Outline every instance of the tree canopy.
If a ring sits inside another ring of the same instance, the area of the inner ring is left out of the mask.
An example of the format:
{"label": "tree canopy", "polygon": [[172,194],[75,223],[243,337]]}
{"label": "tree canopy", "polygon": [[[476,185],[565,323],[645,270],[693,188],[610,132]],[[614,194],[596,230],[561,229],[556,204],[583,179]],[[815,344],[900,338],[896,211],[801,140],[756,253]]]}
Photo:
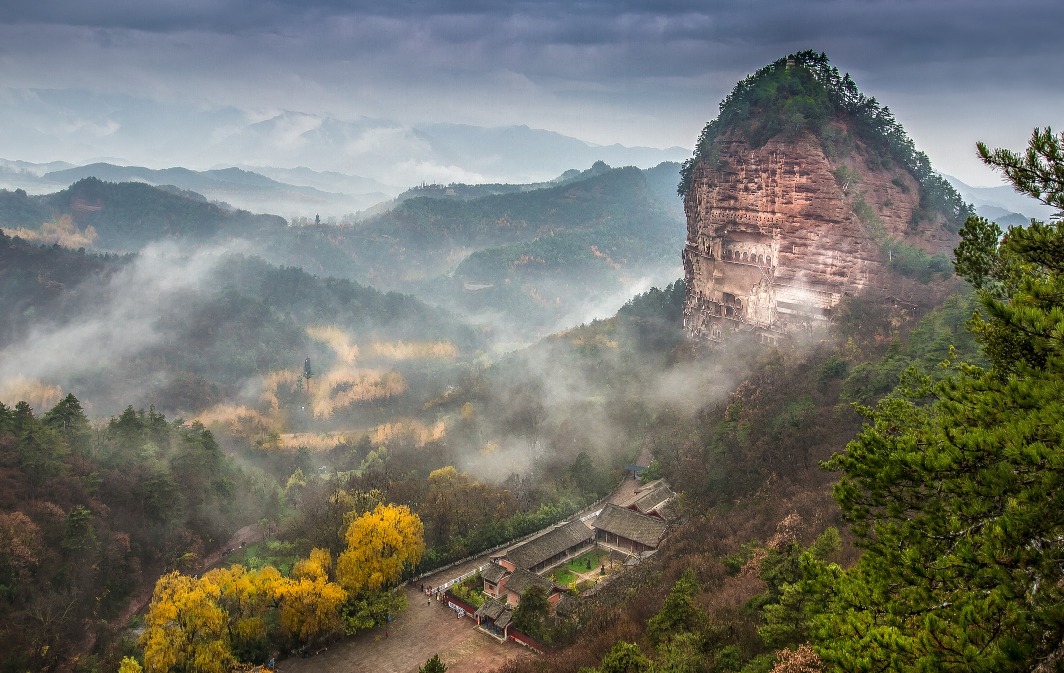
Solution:
{"label": "tree canopy", "polygon": [[[913,376],[905,396],[893,396],[864,411],[870,421],[846,451],[827,462],[842,475],[834,493],[865,553],[849,571],[829,570],[809,588],[829,596],[826,611],[814,619],[814,642],[828,666],[845,671],[898,670],[1014,671],[1060,665],[1064,654],[1064,508],[1059,501],[1064,485],[1064,226],[1056,217],[1052,222],[1011,229],[998,241],[990,224],[973,218],[966,223],[964,244],[958,249],[957,269],[979,289],[980,310],[970,323],[990,365],[951,365],[952,374],[937,383]],[[986,162],[1002,169],[1018,188],[1050,204],[1061,204],[1061,144],[1048,129],[1036,132],[1026,156],[979,147]]]}
{"label": "tree canopy", "polygon": [[424,528],[420,518],[404,505],[388,505],[380,504],[371,512],[364,514],[350,524],[346,533],[347,549],[341,554],[337,564],[337,577],[340,584],[354,593],[377,590],[398,580],[404,571],[417,565],[425,551]]}

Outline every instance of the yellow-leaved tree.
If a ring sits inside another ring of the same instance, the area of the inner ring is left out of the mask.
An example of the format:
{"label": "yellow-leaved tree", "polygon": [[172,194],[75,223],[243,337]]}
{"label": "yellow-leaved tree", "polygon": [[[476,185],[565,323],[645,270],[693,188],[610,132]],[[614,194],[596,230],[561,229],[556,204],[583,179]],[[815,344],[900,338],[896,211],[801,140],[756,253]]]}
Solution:
{"label": "yellow-leaved tree", "polygon": [[348,591],[330,579],[333,567],[331,554],[326,549],[314,549],[308,558],[295,563],[292,578],[283,577],[276,568],[269,566],[254,570],[238,565],[211,570],[198,579],[176,572],[166,575],[157,582],[142,638],[145,669],[149,673],[176,671],[203,673],[227,673],[239,661],[260,661],[266,659],[280,638],[289,647],[311,644],[344,629],[342,609],[348,597]]}
{"label": "yellow-leaved tree", "polygon": [[272,565],[256,570],[249,570],[243,566],[234,564],[229,567],[212,570],[205,574],[202,581],[210,582],[219,588],[219,606],[227,614],[233,654],[241,661],[254,661],[264,659],[271,649],[270,631],[273,613],[278,601],[281,587],[287,581]]}
{"label": "yellow-leaved tree", "polygon": [[382,505],[352,521],[346,532],[347,549],[339,556],[337,567],[337,579],[340,584],[354,594],[378,590],[397,581],[405,568],[418,565],[425,549],[424,528],[420,518],[404,505]]}
{"label": "yellow-leaved tree", "polygon": [[127,656],[123,658],[117,673],[143,673],[143,669],[140,664],[135,658]]}
{"label": "yellow-leaved tree", "polygon": [[218,605],[220,591],[218,586],[205,578],[201,580],[174,571],[158,579],[150,607],[145,619],[145,631],[142,637],[145,670],[150,673],[173,671],[195,671],[203,673],[228,673],[236,663],[230,648],[227,614]]}
{"label": "yellow-leaved tree", "polygon": [[339,584],[329,581],[329,573],[332,567],[331,555],[327,549],[313,549],[308,559],[297,562],[293,569],[293,577],[280,585],[280,623],[282,635],[290,643],[314,643],[323,637],[344,629],[340,610],[347,597],[347,593]]}

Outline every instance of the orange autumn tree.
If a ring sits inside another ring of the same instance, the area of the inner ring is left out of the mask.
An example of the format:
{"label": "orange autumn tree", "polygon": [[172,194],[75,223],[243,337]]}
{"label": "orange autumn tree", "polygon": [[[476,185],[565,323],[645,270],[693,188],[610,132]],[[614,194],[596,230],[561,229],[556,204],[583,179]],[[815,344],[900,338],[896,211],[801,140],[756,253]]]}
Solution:
{"label": "orange autumn tree", "polygon": [[347,549],[340,555],[337,565],[337,579],[340,584],[354,594],[375,591],[397,582],[404,570],[419,563],[425,550],[424,528],[420,518],[404,505],[388,505],[380,504],[371,512],[364,514],[350,524],[346,533]]}

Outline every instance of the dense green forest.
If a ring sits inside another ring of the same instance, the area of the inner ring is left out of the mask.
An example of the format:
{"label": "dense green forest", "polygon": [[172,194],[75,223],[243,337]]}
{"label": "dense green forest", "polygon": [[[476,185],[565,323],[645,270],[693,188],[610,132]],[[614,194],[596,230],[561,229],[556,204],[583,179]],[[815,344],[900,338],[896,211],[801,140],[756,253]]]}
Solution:
{"label": "dense green forest", "polygon": [[38,415],[23,401],[10,408],[0,404],[0,460],[3,482],[3,502],[0,506],[0,589],[0,639],[4,653],[0,665],[3,671],[46,670],[92,648],[96,641],[111,643],[109,621],[121,615],[134,594],[167,568],[198,570],[203,556],[229,538],[236,528],[258,520],[277,499],[277,484],[260,474],[241,469],[225,456],[211,433],[201,425],[170,421],[152,409],[136,411],[131,407],[102,426],[90,425],[76,397],[70,394],[51,409]]}

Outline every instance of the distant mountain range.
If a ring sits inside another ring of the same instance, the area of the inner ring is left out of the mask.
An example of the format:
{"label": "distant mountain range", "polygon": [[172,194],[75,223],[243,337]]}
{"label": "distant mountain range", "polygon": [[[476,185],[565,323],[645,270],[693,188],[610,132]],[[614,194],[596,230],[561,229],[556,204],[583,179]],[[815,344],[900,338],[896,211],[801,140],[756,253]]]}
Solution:
{"label": "distant mountain range", "polygon": [[[282,218],[223,208],[212,202],[221,194],[259,201],[269,198],[322,199],[336,194],[280,182],[254,172],[235,168],[199,172],[186,169],[156,170],[100,164],[41,173],[37,166],[21,165],[23,179],[71,185],[47,194],[0,190],[0,225],[9,235],[71,247],[126,253],[166,240],[189,249],[219,246],[257,254],[273,264],[298,267],[317,275],[351,279],[387,290],[414,294],[477,323],[505,327],[508,342],[531,338],[612,313],[634,294],[655,284],[663,287],[680,276],[679,248],[686,233],[682,205],[676,193],[680,165],[667,162],[650,169],[613,168],[599,161],[585,171],[569,171],[545,183],[425,186],[409,190],[354,226],[309,220],[294,224]],[[343,181],[343,176],[301,170],[277,175],[322,183]]]}
{"label": "distant mountain range", "polygon": [[[77,166],[62,162],[35,165],[29,162],[0,160],[0,188],[21,189],[34,194],[50,193],[62,190],[84,178],[93,177],[109,182],[138,182],[160,187],[169,186],[199,194],[209,201],[257,213],[275,213],[285,216],[322,217],[351,215],[392,199],[397,189],[366,178],[313,171],[307,168],[285,169],[262,167],[255,171],[233,167],[200,171],[179,167],[157,169],[100,162]],[[267,173],[279,178],[267,177]]]}
{"label": "distant mountain range", "polygon": [[1031,218],[1046,220],[1057,211],[1053,208],[1025,195],[1019,193],[1011,186],[1005,185],[994,187],[973,187],[948,174],[942,176],[957,190],[965,201],[973,205],[978,214],[1005,227],[1028,224]]}
{"label": "distant mountain range", "polygon": [[520,126],[495,128],[440,124],[412,127],[388,120],[364,118],[346,120],[288,110],[259,113],[229,107],[209,108],[179,103],[167,104],[140,98],[71,90],[25,90],[9,96],[0,108],[0,125],[6,130],[0,140],[0,158],[66,162],[41,171],[38,164],[20,166],[18,161],[2,162],[4,176],[38,174],[99,162],[160,168],[160,162],[194,168],[245,167],[287,184],[352,195],[379,193],[391,196],[420,183],[525,183],[549,180],[570,169],[587,167],[600,159],[614,166],[652,167],[664,161],[682,161],[690,155],[689,149],[674,147],[664,149],[595,145],[553,132]]}

